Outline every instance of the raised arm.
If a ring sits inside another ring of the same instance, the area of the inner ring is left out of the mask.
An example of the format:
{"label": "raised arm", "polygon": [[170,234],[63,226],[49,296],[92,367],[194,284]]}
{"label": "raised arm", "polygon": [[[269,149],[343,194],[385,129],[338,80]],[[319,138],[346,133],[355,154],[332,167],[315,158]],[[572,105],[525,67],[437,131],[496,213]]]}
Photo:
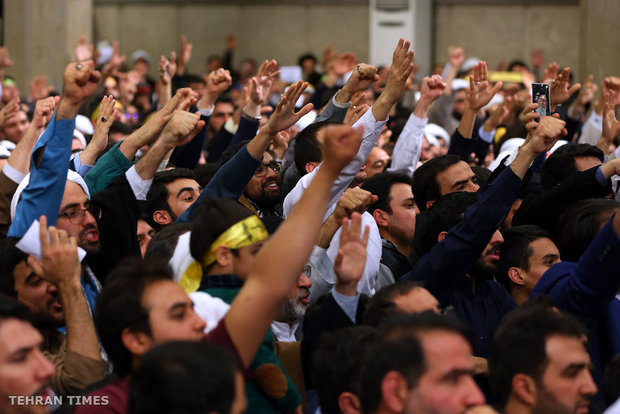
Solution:
{"label": "raised arm", "polygon": [[32,222],[41,215],[45,214],[51,224],[55,224],[63,194],[66,181],[67,168],[69,161],[75,123],[74,119],[82,102],[96,91],[101,76],[99,72],[94,70],[94,61],[76,63],[70,63],[65,70],[63,92],[55,115],[44,133],[39,139],[34,148],[30,171],[30,180],[28,186],[23,191],[21,200],[17,206],[16,215],[9,231],[9,236],[22,236],[27,230]]}
{"label": "raised arm", "polygon": [[312,104],[308,104],[295,113],[295,103],[308,85],[301,82],[299,82],[287,91],[281,99],[274,113],[266,125],[261,128],[258,133],[247,146],[241,149],[237,154],[221,167],[202,192],[199,197],[174,223],[180,223],[192,220],[195,216],[200,205],[207,200],[224,197],[236,199],[240,197],[252,176],[260,164],[263,154],[270,144],[277,133],[291,126],[312,109]]}
{"label": "raised arm", "polygon": [[[88,367],[81,366],[76,370],[70,365],[66,365],[63,374],[67,376],[92,379],[97,377],[102,378],[105,373],[106,364],[101,359],[98,340],[88,305],[81,286],[81,267],[78,257],[77,240],[73,237],[68,237],[66,231],[57,229],[52,226],[48,229],[46,216],[41,216],[40,221],[40,228],[39,233],[41,246],[42,262],[30,255],[28,259],[29,264],[38,275],[52,283],[57,287],[65,318],[67,350],[100,363],[95,365],[101,372],[86,372]],[[90,383],[86,382],[80,385],[85,386]],[[73,368],[75,372],[66,372]]]}
{"label": "raised arm", "polygon": [[120,115],[118,111],[115,107],[116,102],[113,96],[104,96],[100,104],[93,137],[88,145],[80,155],[80,160],[82,165],[87,165],[94,166],[96,160],[105,149],[108,142],[108,132],[113,123]]}
{"label": "raised arm", "polygon": [[325,132],[325,145],[324,164],[296,207],[274,235],[261,250],[247,279],[225,318],[225,323],[245,366],[249,365],[265,333],[280,307],[283,300],[298,277],[307,261],[318,234],[321,221],[329,198],[331,186],[342,168],[350,162],[358,151],[362,135],[361,130],[342,126],[329,126]]}
{"label": "raised arm", "polygon": [[[328,210],[325,216],[326,219],[333,209],[336,201],[353,180],[374,146],[385,124],[389,112],[394,104],[399,101],[403,94],[407,80],[413,69],[413,51],[409,50],[410,43],[401,39],[395,49],[386,87],[371,109],[364,114],[354,126],[364,126],[363,140],[360,149],[353,161],[344,167],[332,188]],[[319,168],[301,178],[294,189],[286,197],[284,203],[284,215],[288,215],[318,171]]]}
{"label": "raised arm", "polygon": [[446,87],[446,85],[438,74],[431,77],[425,77],[422,82],[420,98],[397,140],[393,153],[393,157],[391,165],[388,171],[403,171],[412,176],[420,157],[424,133],[424,128],[428,121],[428,113],[433,102],[441,96]]}

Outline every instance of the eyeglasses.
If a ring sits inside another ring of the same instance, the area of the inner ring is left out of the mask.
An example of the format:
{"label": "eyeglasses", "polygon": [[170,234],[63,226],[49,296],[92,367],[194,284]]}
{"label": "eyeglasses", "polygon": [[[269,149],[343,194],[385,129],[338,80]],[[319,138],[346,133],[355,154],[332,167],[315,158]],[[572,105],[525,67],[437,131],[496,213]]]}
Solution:
{"label": "eyeglasses", "polygon": [[271,161],[271,162],[267,164],[265,163],[261,164],[261,165],[256,171],[254,175],[258,178],[260,178],[266,176],[267,174],[268,169],[270,169],[277,173],[281,172],[281,165],[279,162],[275,161]]}
{"label": "eyeglasses", "polygon": [[133,119],[138,120],[139,116],[139,114],[137,113],[125,113],[124,115],[127,120]]}
{"label": "eyeglasses", "polygon": [[309,278],[311,277],[311,266],[309,265],[305,265],[303,269],[303,273]]}
{"label": "eyeglasses", "polygon": [[84,208],[78,207],[73,207],[69,208],[62,213],[58,215],[58,218],[66,218],[73,224],[81,224],[84,219],[86,211],[90,212],[95,218],[100,218],[100,210],[98,207],[94,206],[89,203],[86,203]]}

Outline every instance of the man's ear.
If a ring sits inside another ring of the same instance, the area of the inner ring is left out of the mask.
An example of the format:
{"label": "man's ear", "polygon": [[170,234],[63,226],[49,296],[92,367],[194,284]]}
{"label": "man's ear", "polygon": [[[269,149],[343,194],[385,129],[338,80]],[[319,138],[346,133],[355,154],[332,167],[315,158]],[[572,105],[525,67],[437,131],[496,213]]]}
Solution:
{"label": "man's ear", "polygon": [[389,214],[386,212],[380,209],[375,209],[372,215],[378,226],[383,227],[387,227],[389,224]]}
{"label": "man's ear", "polygon": [[338,397],[338,404],[341,414],[361,414],[361,403],[358,397],[354,394],[350,392],[342,392]]}
{"label": "man's ear", "polygon": [[396,371],[388,371],[385,375],[381,383],[382,403],[388,407],[391,412],[400,413],[404,412],[407,400],[408,392],[408,385],[402,374]]}
{"label": "man's ear", "polygon": [[525,282],[524,278],[519,268],[515,267],[511,267],[508,271],[508,276],[512,283],[513,283],[517,285],[522,286],[526,283]]}
{"label": "man's ear", "polygon": [[437,238],[438,242],[439,242],[443,241],[446,237],[448,232],[447,231],[443,231],[439,233]]}
{"label": "man's ear", "polygon": [[434,204],[435,200],[429,200],[431,201],[427,201],[426,204],[426,208],[427,210]]}
{"label": "man's ear", "polygon": [[216,248],[215,255],[216,262],[219,266],[224,267],[229,266],[232,262],[233,255],[231,250],[227,246],[221,245]]}
{"label": "man's ear", "polygon": [[319,163],[315,162],[307,162],[305,165],[305,169],[306,173],[310,173],[317,167]]}
{"label": "man's ear", "polygon": [[140,356],[146,353],[152,346],[152,340],[146,333],[142,332],[132,332],[129,328],[125,328],[122,332],[121,337],[122,342],[125,347],[131,352],[131,354]]}
{"label": "man's ear", "polygon": [[533,378],[527,375],[522,373],[518,373],[513,377],[512,382],[512,394],[522,403],[528,406],[534,406],[537,400],[537,388],[536,383]]}
{"label": "man's ear", "polygon": [[173,223],[172,217],[171,217],[169,212],[165,210],[158,210],[153,213],[153,220],[160,225],[164,226],[169,225]]}

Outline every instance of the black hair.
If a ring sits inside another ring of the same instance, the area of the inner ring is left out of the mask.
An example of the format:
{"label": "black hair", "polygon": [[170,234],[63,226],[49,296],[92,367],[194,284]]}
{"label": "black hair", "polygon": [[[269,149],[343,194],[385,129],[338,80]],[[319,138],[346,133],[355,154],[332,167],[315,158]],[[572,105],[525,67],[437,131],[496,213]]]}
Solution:
{"label": "black hair", "polygon": [[366,355],[372,343],[376,340],[378,332],[375,328],[359,325],[342,329],[332,333],[324,334],[314,354],[313,367],[313,373],[315,388],[318,395],[322,414],[340,414],[338,401],[339,396],[344,392],[350,392],[359,397],[361,393],[361,375]]}
{"label": "black hair", "polygon": [[0,292],[0,325],[4,320],[11,319],[15,319],[26,322],[33,323],[31,313],[28,307],[21,303],[16,300],[15,298],[4,295]]}
{"label": "black hair", "polygon": [[405,174],[393,172],[384,172],[375,175],[364,182],[362,186],[363,189],[370,192],[378,197],[378,201],[369,206],[368,212],[372,214],[377,208],[391,214],[392,210],[390,206],[391,199],[390,194],[392,186],[397,183],[403,183],[411,186],[411,178]]}
{"label": "black hair", "polygon": [[315,55],[311,53],[301,55],[298,59],[298,66],[302,66],[303,61],[307,59],[310,59],[317,63],[317,59]]}
{"label": "black hair", "polygon": [[604,154],[598,147],[588,144],[567,144],[556,149],[544,163],[541,173],[541,181],[542,185],[545,190],[550,189],[578,171],[574,162],[576,157],[595,157],[604,163]]}
{"label": "black hair", "polygon": [[181,223],[170,226],[167,226],[153,236],[145,252],[144,260],[147,261],[154,259],[158,259],[168,261],[173,256],[179,237],[183,234],[191,230],[193,224],[190,222],[185,223]]}
{"label": "black hair", "polygon": [[94,321],[102,345],[107,353],[116,373],[121,377],[128,375],[132,368],[132,355],[122,342],[122,334],[125,329],[129,329],[133,332],[143,332],[150,335],[151,331],[148,312],[142,307],[142,296],[148,285],[164,280],[172,280],[172,271],[166,262],[157,260],[143,261],[135,257],[124,261],[112,270],[106,278],[106,283],[99,295],[95,309]]}
{"label": "black hair", "polygon": [[173,168],[155,173],[151,186],[147,194],[146,211],[146,220],[155,230],[159,230],[163,227],[153,219],[153,216],[156,211],[161,210],[168,211],[174,219],[176,219],[171,210],[171,208],[168,202],[169,192],[166,185],[171,183],[179,179],[196,179],[194,173],[190,170],[186,168]]}
{"label": "black hair", "polygon": [[203,342],[173,341],[155,347],[144,355],[131,379],[129,390],[129,414],[160,414],[174,413],[178,414],[209,413],[230,414],[235,396],[235,373],[240,372],[238,362],[228,350],[217,345]]}
{"label": "black hair", "polygon": [[474,341],[470,330],[462,323],[455,319],[444,317],[431,312],[424,312],[419,314],[409,315],[397,315],[386,321],[373,348],[368,353],[362,379],[362,409],[364,414],[372,413],[376,411],[382,399],[381,384],[385,375],[391,371],[397,371],[405,378],[410,389],[414,388],[427,368],[424,353],[419,340],[420,335],[426,332],[443,331],[454,333],[460,336],[471,345]]}
{"label": "black hair", "polygon": [[386,286],[377,291],[369,301],[366,307],[363,318],[364,324],[376,327],[379,327],[393,315],[402,314],[394,301],[397,297],[406,295],[414,289],[423,288],[423,286],[420,282],[410,281],[399,281],[398,283]]}
{"label": "black hair", "polygon": [[188,74],[184,75],[185,85],[189,85],[191,83],[201,83],[202,85],[206,85],[206,82],[204,78],[200,76],[193,74]]}
{"label": "black hair", "polygon": [[28,255],[17,248],[16,245],[20,238],[10,237],[0,241],[0,293],[17,299],[17,293],[14,288],[15,281],[14,278],[14,272],[15,268],[18,264],[27,260]]}
{"label": "black hair", "polygon": [[420,257],[429,252],[438,241],[439,234],[444,231],[448,231],[463,220],[466,209],[477,201],[477,194],[468,192],[459,191],[447,194],[435,201],[431,208],[422,214],[424,217],[422,221],[424,225],[416,226],[416,236],[414,240],[416,254]]}
{"label": "black hair", "polygon": [[507,70],[511,72],[512,71],[513,71],[516,66],[521,66],[529,70],[528,66],[524,61],[516,59],[517,60],[513,60],[509,63],[508,68]]}
{"label": "black hair", "polygon": [[128,124],[118,121],[114,121],[111,126],[109,130],[109,134],[120,133],[125,135],[129,135],[134,131],[134,127]]}
{"label": "black hair", "polygon": [[232,226],[242,220],[253,215],[251,211],[235,200],[222,198],[221,199],[211,200],[204,205],[200,207],[199,211],[192,228],[192,232],[190,240],[190,251],[195,260],[202,262],[203,257],[209,250],[218,237]]}
{"label": "black hair", "polygon": [[497,281],[504,285],[511,292],[512,283],[507,273],[511,267],[517,267],[529,272],[529,260],[533,253],[533,249],[530,245],[535,241],[543,238],[547,238],[553,240],[551,235],[542,228],[532,225],[524,225],[520,226],[515,226],[502,233],[504,240],[501,249],[501,253],[496,276]]}
{"label": "black hair", "polygon": [[420,211],[425,211],[427,202],[436,200],[441,197],[441,188],[436,176],[453,165],[462,161],[462,158],[453,154],[447,154],[432,159],[426,162],[416,169],[413,175],[413,179],[412,183],[413,193]]}
{"label": "black hair", "polygon": [[616,210],[620,209],[620,205],[617,201],[605,199],[588,199],[577,202],[565,210],[558,220],[559,240],[559,247],[561,254],[563,260],[577,262],[588,247],[602,226]]}
{"label": "black hair", "polygon": [[221,165],[217,162],[208,163],[201,165],[197,166],[193,171],[197,181],[202,188],[205,188],[210,181],[217,172]]}
{"label": "black hair", "polygon": [[505,407],[512,391],[512,381],[514,376],[520,372],[531,377],[538,383],[541,379],[548,362],[548,357],[546,353],[546,340],[553,335],[558,335],[580,339],[585,335],[585,330],[578,321],[571,316],[550,309],[542,306],[530,306],[523,309],[518,308],[510,313],[505,317],[496,331],[493,342],[492,356],[489,362],[490,372],[490,381],[498,403],[501,408]]}
{"label": "black hair", "polygon": [[486,184],[489,178],[492,174],[492,172],[488,169],[484,167],[480,166],[470,166],[475,175],[477,180],[477,184],[478,184],[480,188],[483,188]]}
{"label": "black hair", "polygon": [[214,105],[215,106],[220,103],[227,103],[233,105],[234,108],[234,103],[230,95],[226,94],[222,94],[215,100]]}
{"label": "black hair", "polygon": [[328,124],[327,122],[318,122],[308,126],[298,133],[295,138],[294,155],[294,163],[301,176],[305,175],[306,171],[305,167],[308,162],[318,162],[322,161],[321,145],[316,137],[319,129]]}

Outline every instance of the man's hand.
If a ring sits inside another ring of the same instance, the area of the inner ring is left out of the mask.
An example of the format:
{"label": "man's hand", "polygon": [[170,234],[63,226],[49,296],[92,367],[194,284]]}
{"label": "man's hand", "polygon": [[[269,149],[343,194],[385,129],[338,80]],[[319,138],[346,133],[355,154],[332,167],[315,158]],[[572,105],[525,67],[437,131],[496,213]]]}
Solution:
{"label": "man's hand", "polygon": [[9,57],[9,52],[7,47],[0,47],[0,69],[7,67],[13,66],[14,62]]}
{"label": "man's hand", "polygon": [[538,123],[532,121],[528,124],[526,126],[529,132],[525,142],[521,149],[525,149],[537,155],[544,152],[549,151],[558,140],[567,134],[565,127],[566,123],[560,119],[557,115],[555,116],[543,116]]}
{"label": "man's hand", "polygon": [[420,93],[420,98],[416,104],[413,112],[415,116],[422,119],[426,118],[433,102],[441,96],[442,96],[446,88],[446,84],[442,80],[440,75],[435,75],[431,76],[423,77]]}
{"label": "man's hand", "polygon": [[559,65],[558,63],[554,61],[554,62],[550,63],[543,73],[542,82],[543,83],[545,83],[550,84],[556,77],[558,73],[559,69]]}
{"label": "man's hand", "polygon": [[602,136],[605,141],[610,145],[614,138],[620,134],[620,121],[616,120],[615,108],[616,95],[611,91],[606,94],[605,99],[605,107],[603,113],[603,127]]}
{"label": "man's hand", "polygon": [[70,64],[66,67],[64,75],[64,85],[62,95],[62,100],[67,101],[73,105],[80,105],[83,100],[94,94],[97,89],[101,76],[100,72],[96,71],[94,61],[89,60],[84,62]]}
{"label": "man's hand", "polygon": [[590,74],[584,83],[583,87],[580,89],[579,94],[576,100],[577,105],[581,106],[585,106],[587,104],[592,101],[597,90],[598,90],[598,86],[593,81],[593,74]]}
{"label": "man's hand", "polygon": [[175,75],[177,66],[176,61],[176,52],[172,51],[170,54],[170,59],[168,59],[163,55],[160,56],[159,71],[159,79],[161,83],[165,86],[170,84],[172,77]]}
{"label": "man's hand", "polygon": [[257,105],[264,105],[268,99],[274,79],[279,75],[278,65],[275,60],[268,61],[266,59],[261,65],[258,70],[256,77],[251,78],[250,99]]}
{"label": "man's hand", "polygon": [[106,149],[108,138],[108,132],[112,125],[120,116],[120,112],[115,108],[116,102],[113,96],[104,96],[100,104],[92,141],[96,141],[101,149]]}
{"label": "man's hand", "polygon": [[47,227],[47,221],[46,216],[40,216],[40,237],[42,262],[30,255],[28,259],[28,263],[33,269],[38,274],[44,279],[56,285],[60,290],[67,287],[80,288],[80,283],[81,267],[78,255],[77,242],[74,237],[68,237],[66,231],[57,229],[53,226]]}
{"label": "man's hand", "polygon": [[200,102],[199,108],[204,109],[209,109],[213,106],[217,98],[231,86],[232,82],[232,78],[229,71],[221,68],[208,74],[205,79],[206,83],[206,89]]}
{"label": "man's hand", "polygon": [[497,128],[500,125],[506,122],[510,114],[510,109],[512,105],[512,101],[514,98],[509,96],[505,96],[503,104],[494,105],[496,106],[489,108],[489,116],[483,124],[483,131],[490,132]]}
{"label": "man's hand", "polygon": [[341,89],[336,97],[336,102],[343,103],[349,102],[355,93],[365,90],[373,83],[379,80],[376,67],[365,63],[361,63],[356,66],[344,87]]}
{"label": "man's hand", "polygon": [[77,43],[75,47],[75,54],[77,62],[87,61],[94,58],[93,57],[95,49],[93,44],[89,44],[87,38],[84,36],[80,36]]}
{"label": "man's hand", "polygon": [[193,48],[192,44],[187,42],[187,37],[184,35],[182,35],[181,42],[181,51],[179,57],[177,69],[177,73],[184,76],[186,67],[191,58]]}
{"label": "man's hand", "polygon": [[340,173],[342,169],[352,161],[359,150],[362,140],[363,128],[354,128],[343,126],[329,125],[324,128],[323,161],[321,168],[326,169],[336,176]]}
{"label": "man's hand", "polygon": [[450,46],[448,49],[448,61],[451,68],[458,72],[465,59],[465,54],[463,48],[459,46]]}
{"label": "man's hand", "polygon": [[489,82],[488,75],[487,64],[483,60],[474,67],[472,75],[470,77],[470,87],[468,91],[468,96],[467,98],[469,106],[472,110],[477,111],[489,103],[493,97],[502,87],[502,81],[498,82],[494,87],[490,81]]}
{"label": "man's hand", "polygon": [[4,122],[13,116],[18,112],[19,108],[20,98],[15,98],[12,100],[0,110],[0,128],[4,123]]}
{"label": "man's hand", "polygon": [[43,99],[49,96],[50,92],[54,89],[54,85],[47,85],[47,76],[38,76],[33,78],[29,85],[30,89],[30,96],[34,102],[39,101],[37,100]]}
{"label": "man's hand", "polygon": [[123,56],[119,55],[119,44],[118,39],[112,42],[113,52],[110,61],[106,64],[102,70],[102,77],[105,78],[109,76],[117,75],[123,63],[126,59],[126,56],[122,55]]}
{"label": "man's hand", "polygon": [[334,218],[337,224],[341,225],[344,218],[351,217],[353,212],[357,212],[362,213],[367,210],[369,206],[378,200],[378,196],[374,195],[370,192],[357,187],[353,188],[347,188],[338,201],[334,214]]}
{"label": "man's hand", "polygon": [[205,126],[205,122],[200,119],[200,113],[192,113],[182,110],[175,110],[170,120],[162,132],[162,142],[166,147],[169,150],[187,143],[192,140],[201,129]]}
{"label": "man's hand", "polygon": [[413,50],[409,50],[410,42],[400,39],[393,54],[393,58],[384,92],[382,93],[392,104],[400,100],[404,92],[406,83],[409,76],[413,70],[413,64],[414,54]]}
{"label": "man's hand", "polygon": [[366,249],[370,231],[369,226],[365,227],[363,235],[361,225],[362,222],[360,213],[355,212],[351,214],[351,219],[345,217],[342,222],[342,228],[338,253],[335,259],[334,270],[337,276],[335,287],[339,293],[349,296],[354,296],[356,293],[356,287],[363,274],[366,261]]}
{"label": "man's hand", "polygon": [[570,68],[566,67],[552,82],[550,88],[550,99],[551,109],[554,110],[556,106],[561,104],[567,101],[567,100],[582,86],[578,83],[570,87]]}
{"label": "man's hand", "polygon": [[60,99],[59,97],[49,97],[37,101],[34,112],[32,122],[31,124],[33,128],[39,129],[43,129],[51,119]]}
{"label": "man's hand", "polygon": [[307,83],[300,81],[291,86],[281,98],[274,112],[268,121],[266,125],[261,128],[270,136],[274,136],[279,132],[289,128],[293,125],[303,116],[310,112],[313,108],[313,104],[307,104],[297,112],[295,112],[295,104],[301,96],[309,84]]}

